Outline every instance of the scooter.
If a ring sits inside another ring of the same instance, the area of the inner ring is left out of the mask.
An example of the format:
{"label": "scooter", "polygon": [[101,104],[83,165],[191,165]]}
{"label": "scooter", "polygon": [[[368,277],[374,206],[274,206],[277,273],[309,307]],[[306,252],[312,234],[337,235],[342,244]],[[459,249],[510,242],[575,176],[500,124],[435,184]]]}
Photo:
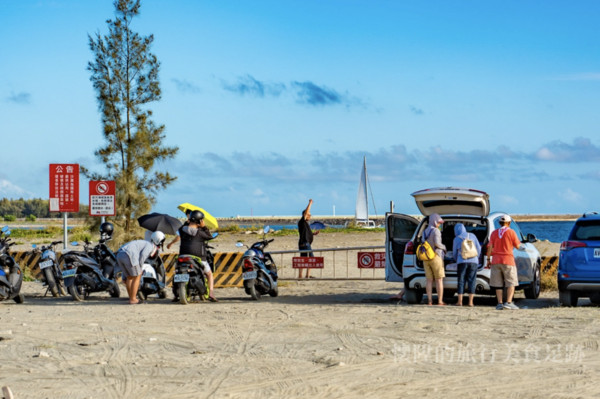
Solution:
{"label": "scooter", "polygon": [[272,297],[278,297],[277,272],[277,267],[270,254],[265,252],[265,248],[275,239],[266,240],[266,236],[270,230],[270,226],[266,226],[263,230],[264,232],[263,239],[253,244],[249,248],[241,242],[236,243],[237,248],[246,246],[249,249],[243,254],[242,263],[242,275],[245,292],[254,300],[259,300],[262,295],[268,294]]}
{"label": "scooter", "polygon": [[17,303],[24,303],[24,295],[20,293],[21,285],[22,287],[23,275],[21,269],[15,260],[9,253],[10,246],[16,244],[9,239],[11,232],[7,225],[0,230],[0,301],[12,299]]}
{"label": "scooter", "polygon": [[[202,301],[209,300],[210,292],[207,276],[205,275],[199,259],[190,255],[179,255],[175,269],[175,273],[173,277],[173,292],[181,304],[187,304],[192,301],[194,297],[198,296]],[[214,257],[210,249],[215,249],[207,244],[207,261],[213,271],[214,269]],[[219,233],[213,233],[212,238],[216,238]]]}
{"label": "scooter", "polygon": [[[107,248],[103,243],[91,248],[92,243],[86,240],[83,251],[73,251],[63,254],[64,262],[63,279],[68,291],[75,301],[83,301],[88,298],[90,293],[108,291],[111,297],[120,297],[120,288],[115,276],[116,268],[110,254],[102,254],[103,249]],[[100,263],[96,258],[97,255],[101,258]],[[73,242],[72,245],[77,246],[78,242]]]}
{"label": "scooter", "polygon": [[154,259],[149,259],[142,265],[142,275],[137,295],[142,300],[146,300],[149,295],[158,294],[159,298],[163,299],[167,297],[165,278],[166,272],[161,258],[158,254]]}
{"label": "scooter", "polygon": [[62,275],[62,271],[59,266],[59,261],[57,260],[56,253],[54,249],[54,246],[64,242],[62,241],[54,241],[48,245],[39,248],[33,243],[34,252],[41,253],[41,255],[38,261],[38,266],[42,273],[42,277],[44,284],[47,288],[45,295],[50,291],[53,297],[63,296],[67,294],[65,289]]}

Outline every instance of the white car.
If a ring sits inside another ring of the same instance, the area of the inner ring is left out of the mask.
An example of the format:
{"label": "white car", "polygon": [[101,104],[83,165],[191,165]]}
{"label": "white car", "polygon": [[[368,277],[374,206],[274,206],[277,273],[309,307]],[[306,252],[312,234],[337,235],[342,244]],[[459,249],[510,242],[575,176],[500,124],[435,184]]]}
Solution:
{"label": "white car", "polygon": [[[415,250],[428,223],[428,216],[436,212],[443,218],[442,231],[442,241],[448,250],[444,259],[445,268],[444,295],[452,296],[456,292],[457,286],[456,262],[452,257],[452,246],[454,238],[454,226],[458,223],[462,223],[467,231],[475,235],[482,247],[476,283],[476,293],[495,295],[495,287],[490,287],[490,269],[485,256],[491,233],[500,226],[499,219],[504,213],[490,213],[489,195],[483,191],[461,188],[448,187],[422,190],[412,193],[418,207],[424,217],[421,221],[407,215],[392,213],[386,213],[386,282],[404,282],[406,302],[411,303],[421,303],[425,289],[426,281],[422,261],[417,260]],[[540,270],[541,258],[537,249],[532,243],[538,241],[533,234],[524,235],[513,219],[510,226],[516,233],[523,245],[513,251],[517,267],[519,282],[517,289],[523,289],[526,297],[530,299],[538,298],[540,291]]]}

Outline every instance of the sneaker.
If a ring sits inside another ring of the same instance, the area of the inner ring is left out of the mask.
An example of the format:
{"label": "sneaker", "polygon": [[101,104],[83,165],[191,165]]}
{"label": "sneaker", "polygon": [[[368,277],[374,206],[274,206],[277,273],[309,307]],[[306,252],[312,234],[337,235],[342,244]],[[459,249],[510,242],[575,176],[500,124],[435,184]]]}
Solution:
{"label": "sneaker", "polygon": [[503,304],[497,304],[496,309],[497,310],[503,310],[504,308]]}
{"label": "sneaker", "polygon": [[507,302],[502,305],[504,309],[516,310],[520,308],[517,306],[512,302]]}

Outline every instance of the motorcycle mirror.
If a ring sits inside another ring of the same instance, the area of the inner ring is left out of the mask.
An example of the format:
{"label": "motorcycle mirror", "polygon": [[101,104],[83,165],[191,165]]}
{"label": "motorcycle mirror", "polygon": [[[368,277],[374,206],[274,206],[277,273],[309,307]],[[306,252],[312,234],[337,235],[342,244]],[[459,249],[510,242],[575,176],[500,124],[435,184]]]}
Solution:
{"label": "motorcycle mirror", "polygon": [[270,226],[266,225],[268,226],[265,226],[263,230],[266,235],[270,230]]}
{"label": "motorcycle mirror", "polygon": [[8,231],[9,227],[6,225],[4,227],[3,226],[1,230],[4,234],[4,232]]}
{"label": "motorcycle mirror", "polygon": [[77,246],[80,244],[76,241],[72,241],[71,244],[73,246]]}
{"label": "motorcycle mirror", "polygon": [[242,247],[245,245],[241,242],[237,242],[235,245],[237,246],[235,247]]}

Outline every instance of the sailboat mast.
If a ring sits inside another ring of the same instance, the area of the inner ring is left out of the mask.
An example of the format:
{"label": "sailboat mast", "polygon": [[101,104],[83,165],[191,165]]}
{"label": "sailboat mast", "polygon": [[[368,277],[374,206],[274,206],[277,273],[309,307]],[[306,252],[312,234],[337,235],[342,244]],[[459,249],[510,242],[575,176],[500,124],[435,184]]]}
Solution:
{"label": "sailboat mast", "polygon": [[363,158],[363,162],[364,182],[363,182],[365,189],[365,193],[366,213],[366,218],[367,222],[369,220],[368,201],[368,188],[367,184],[369,180],[368,180],[366,164],[366,156],[364,156]]}

